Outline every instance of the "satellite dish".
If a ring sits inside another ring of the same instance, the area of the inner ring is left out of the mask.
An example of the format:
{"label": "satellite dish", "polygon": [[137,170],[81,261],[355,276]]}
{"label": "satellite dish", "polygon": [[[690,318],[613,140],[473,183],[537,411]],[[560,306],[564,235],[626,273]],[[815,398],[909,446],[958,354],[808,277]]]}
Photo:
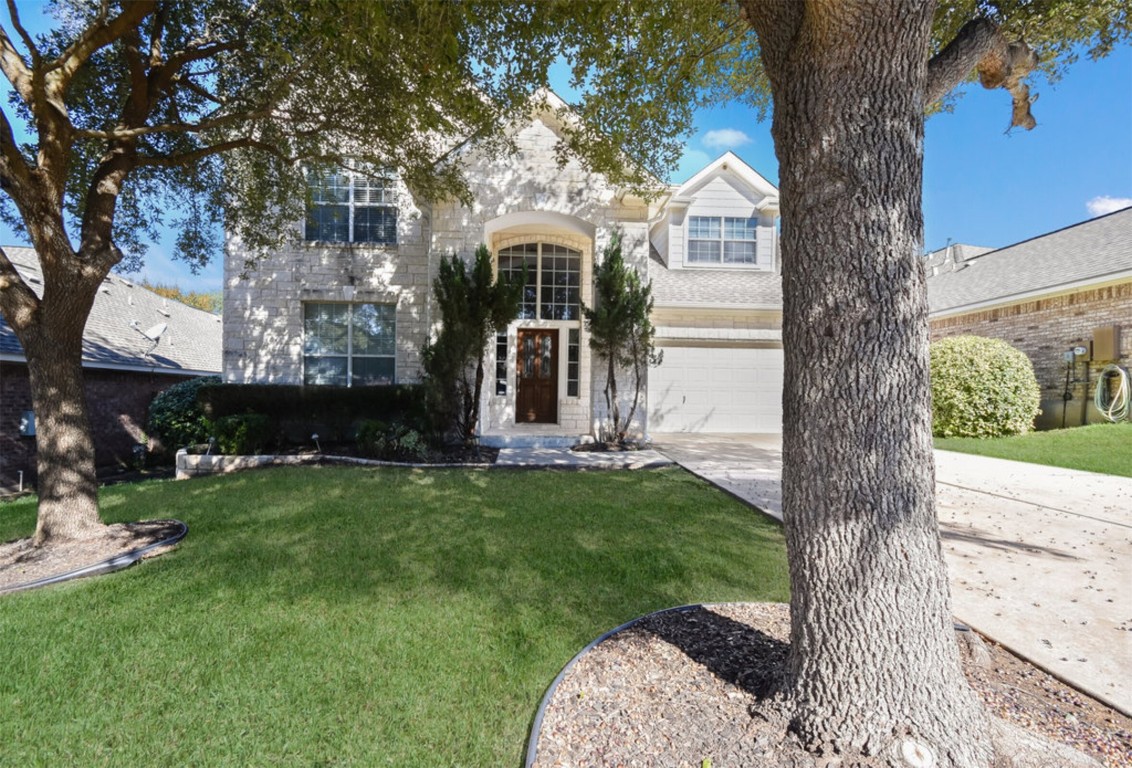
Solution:
{"label": "satellite dish", "polygon": [[147,338],[154,342],[158,342],[160,338],[167,328],[167,323],[159,323],[146,330],[140,332]]}

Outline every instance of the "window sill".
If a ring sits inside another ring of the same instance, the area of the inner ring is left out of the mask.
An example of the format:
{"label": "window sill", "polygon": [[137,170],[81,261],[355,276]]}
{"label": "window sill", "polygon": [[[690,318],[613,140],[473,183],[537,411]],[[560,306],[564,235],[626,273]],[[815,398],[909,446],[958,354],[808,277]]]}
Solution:
{"label": "window sill", "polygon": [[356,250],[360,249],[365,250],[394,250],[398,248],[399,243],[368,243],[336,241],[300,240],[299,244],[304,247],[309,248],[335,248]]}

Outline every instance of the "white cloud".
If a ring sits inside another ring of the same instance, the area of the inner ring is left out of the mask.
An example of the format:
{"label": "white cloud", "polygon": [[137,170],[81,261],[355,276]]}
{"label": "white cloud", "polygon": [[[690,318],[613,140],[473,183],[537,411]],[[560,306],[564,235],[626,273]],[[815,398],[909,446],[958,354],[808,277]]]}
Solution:
{"label": "white cloud", "polygon": [[717,150],[724,150],[734,148],[750,142],[751,138],[741,130],[727,128],[708,131],[703,138],[703,144],[710,149]]}
{"label": "white cloud", "polygon": [[1107,196],[1097,196],[1088,201],[1086,206],[1090,216],[1095,217],[1110,213],[1132,206],[1132,198],[1122,198]]}

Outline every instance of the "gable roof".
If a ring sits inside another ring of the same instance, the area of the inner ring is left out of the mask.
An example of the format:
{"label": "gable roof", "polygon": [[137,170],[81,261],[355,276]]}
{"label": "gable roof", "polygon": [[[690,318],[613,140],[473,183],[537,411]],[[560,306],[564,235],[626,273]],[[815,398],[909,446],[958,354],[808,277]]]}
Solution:
{"label": "gable roof", "polygon": [[714,177],[724,174],[730,175],[761,195],[764,199],[758,206],[759,210],[777,210],[779,199],[778,189],[732,151],[727,151],[682,184],[674,188],[669,204],[689,204],[696,192]]}
{"label": "gable roof", "polygon": [[929,309],[930,314],[956,314],[991,305],[1021,301],[1038,296],[1088,287],[1095,284],[1132,278],[1132,207],[964,260],[955,270],[932,275],[927,278]]}
{"label": "gable roof", "polygon": [[[84,331],[82,359],[84,368],[101,368],[166,373],[190,376],[220,373],[221,368],[222,328],[219,316],[159,296],[155,293],[116,275],[110,275],[104,281],[97,294]],[[6,246],[4,251],[28,284],[38,295],[42,295],[43,279],[38,259],[33,248]],[[0,317],[0,360],[25,361],[23,350],[10,326]],[[160,324],[167,325],[155,344],[142,333]]]}

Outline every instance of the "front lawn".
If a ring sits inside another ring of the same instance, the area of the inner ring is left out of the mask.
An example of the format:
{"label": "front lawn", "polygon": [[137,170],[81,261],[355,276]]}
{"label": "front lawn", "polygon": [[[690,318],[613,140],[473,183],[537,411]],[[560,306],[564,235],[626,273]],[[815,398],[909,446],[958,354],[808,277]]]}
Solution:
{"label": "front lawn", "polygon": [[[175,552],[116,574],[0,598],[0,763],[7,765],[350,766],[519,766],[537,701],[562,665],[586,643],[609,628],[654,609],[701,601],[787,600],[784,541],[778,526],[681,470],[576,473],[445,470],[298,468],[188,481],[116,486],[101,492],[106,521],[174,517],[189,523],[190,533]],[[34,504],[27,500],[0,506],[0,540],[29,535],[34,527]]]}
{"label": "front lawn", "polygon": [[954,451],[1107,474],[1132,477],[1132,423],[1123,422],[1118,424],[1100,424],[1061,430],[1034,432],[1023,435],[992,439],[966,438],[935,438],[936,449]]}

